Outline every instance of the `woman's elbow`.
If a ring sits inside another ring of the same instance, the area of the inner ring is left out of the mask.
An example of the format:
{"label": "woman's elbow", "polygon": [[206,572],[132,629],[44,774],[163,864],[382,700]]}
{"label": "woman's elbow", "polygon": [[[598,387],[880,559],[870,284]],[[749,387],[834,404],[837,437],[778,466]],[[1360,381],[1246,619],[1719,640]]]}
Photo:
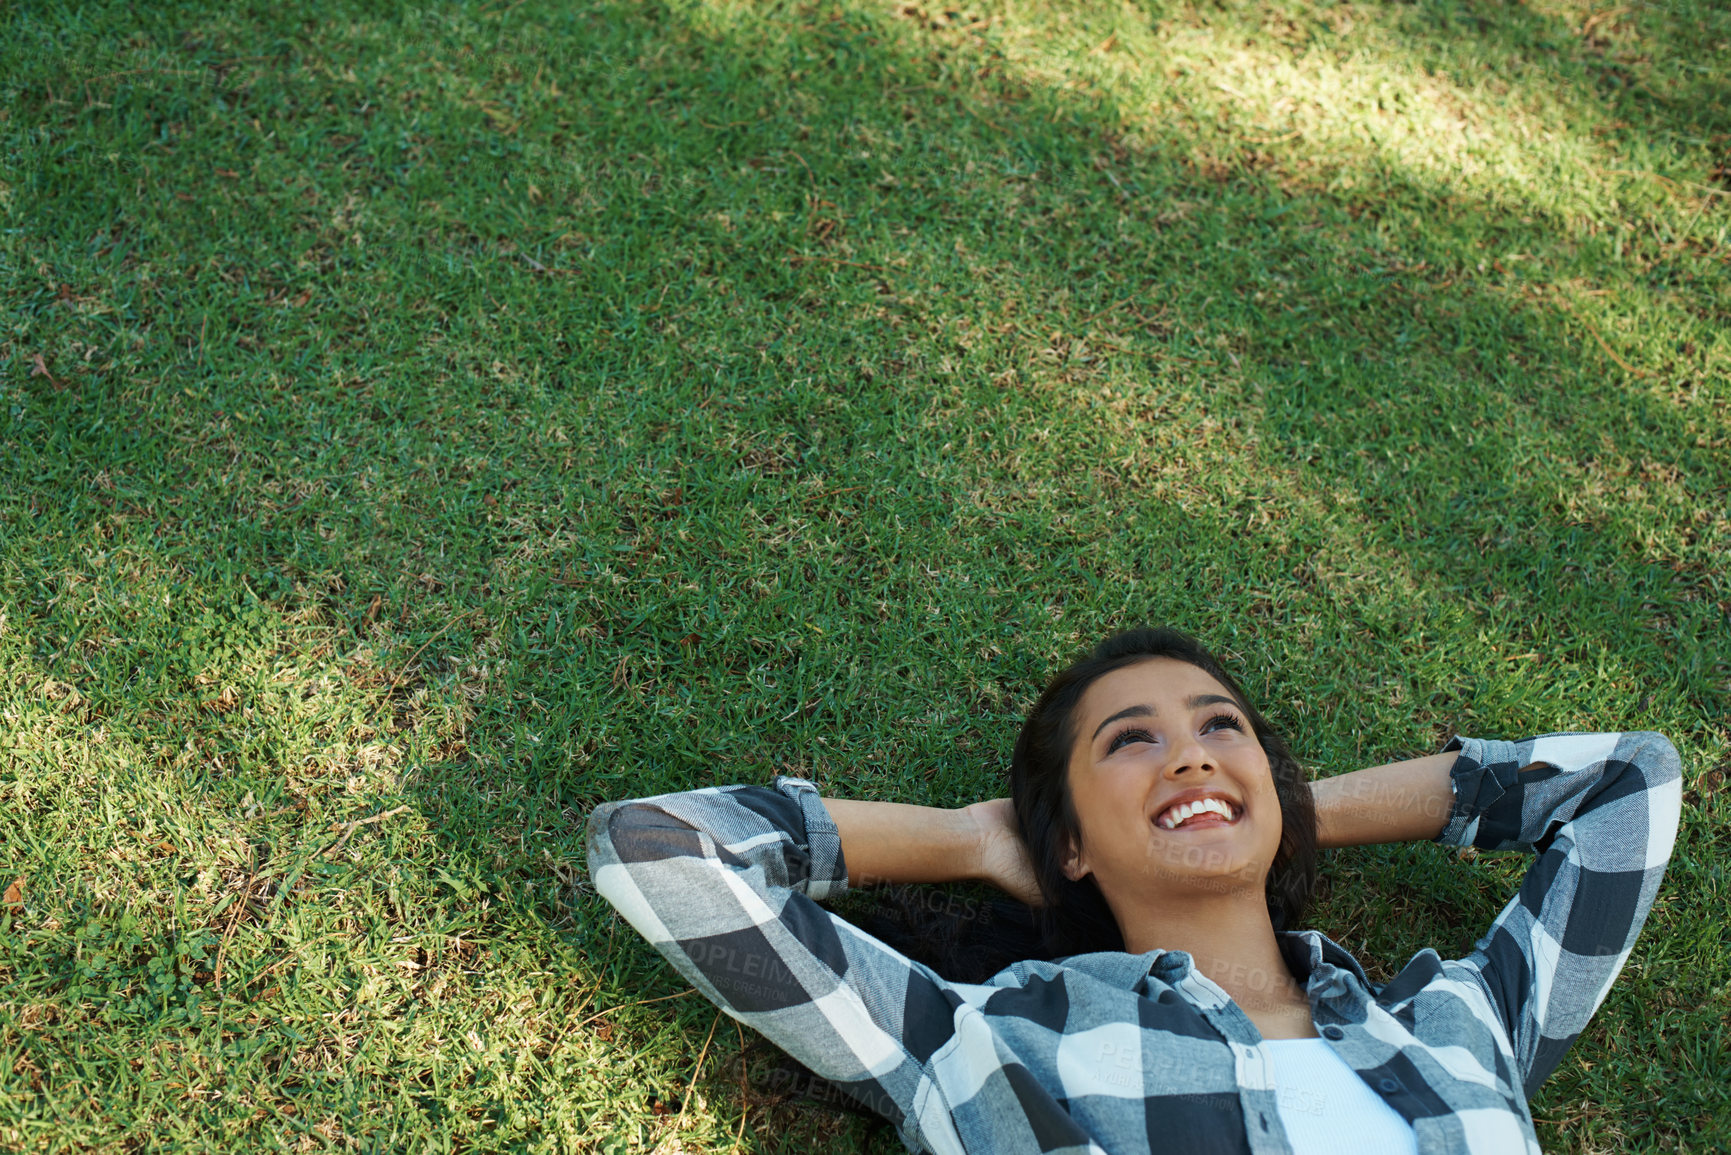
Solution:
{"label": "woman's elbow", "polygon": [[1681,758],[1675,746],[1664,734],[1651,731],[1641,731],[1624,735],[1633,744],[1628,758],[1641,766],[1651,785],[1656,786],[1681,781]]}

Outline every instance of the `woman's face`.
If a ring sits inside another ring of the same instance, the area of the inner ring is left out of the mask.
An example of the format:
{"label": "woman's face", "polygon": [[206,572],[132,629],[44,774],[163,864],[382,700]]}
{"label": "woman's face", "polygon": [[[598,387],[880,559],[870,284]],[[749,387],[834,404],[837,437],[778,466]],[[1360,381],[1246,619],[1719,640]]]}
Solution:
{"label": "woman's face", "polygon": [[1197,667],[1171,658],[1154,658],[1108,673],[1089,686],[1076,710],[1077,729],[1069,764],[1068,786],[1082,836],[1064,870],[1074,880],[1091,873],[1112,907],[1132,898],[1141,903],[1156,893],[1189,897],[1252,890],[1260,897],[1282,836],[1282,816],[1269,762],[1245,714],[1225,686]]}

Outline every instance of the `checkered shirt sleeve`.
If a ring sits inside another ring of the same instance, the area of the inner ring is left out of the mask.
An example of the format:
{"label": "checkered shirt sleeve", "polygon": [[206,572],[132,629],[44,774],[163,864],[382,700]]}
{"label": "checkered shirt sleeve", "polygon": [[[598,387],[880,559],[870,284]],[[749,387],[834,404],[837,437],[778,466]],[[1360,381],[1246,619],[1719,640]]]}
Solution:
{"label": "checkered shirt sleeve", "polygon": [[[945,1042],[955,1051],[956,1020],[979,1017],[938,975],[819,907],[815,900],[838,896],[847,886],[839,833],[811,784],[782,776],[772,788],[738,785],[601,805],[591,816],[588,835],[589,868],[600,893],[703,994],[735,1019],[751,1026],[817,1073],[895,1124],[908,1145],[941,1153],[964,1151],[945,1093],[928,1073],[926,1061]],[[977,1028],[977,1053],[949,1056],[956,1067],[978,1066],[982,1083],[1006,1077],[986,1031]],[[1004,1149],[1040,1150],[1030,1133],[1027,1144]]]}
{"label": "checkered shirt sleeve", "polygon": [[1602,1002],[1629,955],[1661,883],[1680,819],[1681,781],[1679,754],[1664,736],[1650,732],[1549,734],[1516,742],[1455,738],[1445,749],[1459,751],[1452,771],[1455,805],[1439,842],[1488,850],[1520,849],[1537,854],[1520,888],[1460,967],[1481,986],[1510,1041],[1527,1096],[1545,1080]]}

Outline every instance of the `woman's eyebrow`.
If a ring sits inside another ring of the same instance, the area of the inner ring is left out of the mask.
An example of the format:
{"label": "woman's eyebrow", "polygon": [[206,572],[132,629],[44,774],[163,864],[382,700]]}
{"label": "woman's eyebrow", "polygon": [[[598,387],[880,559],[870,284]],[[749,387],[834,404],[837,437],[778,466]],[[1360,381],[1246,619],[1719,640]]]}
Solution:
{"label": "woman's eyebrow", "polygon": [[[1142,717],[1153,716],[1157,713],[1152,706],[1142,704],[1128,707],[1104,719],[1096,729],[1091,737],[1092,742],[1109,724],[1127,717]],[[1194,710],[1211,704],[1225,704],[1238,706],[1237,701],[1229,696],[1210,693],[1196,694],[1185,701],[1186,708]]]}
{"label": "woman's eyebrow", "polygon": [[1090,740],[1096,739],[1107,726],[1116,721],[1127,717],[1138,716],[1152,716],[1156,713],[1150,705],[1135,705],[1123,709],[1103,720],[1094,732]]}

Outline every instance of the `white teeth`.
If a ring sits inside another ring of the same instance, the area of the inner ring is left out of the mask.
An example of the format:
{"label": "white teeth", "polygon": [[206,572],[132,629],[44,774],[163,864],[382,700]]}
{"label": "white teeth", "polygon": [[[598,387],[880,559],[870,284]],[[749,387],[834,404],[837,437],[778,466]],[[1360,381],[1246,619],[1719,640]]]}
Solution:
{"label": "white teeth", "polygon": [[1231,805],[1219,798],[1208,797],[1169,808],[1159,819],[1160,825],[1167,830],[1175,829],[1188,819],[1199,813],[1209,812],[1218,814],[1229,822],[1235,817]]}

